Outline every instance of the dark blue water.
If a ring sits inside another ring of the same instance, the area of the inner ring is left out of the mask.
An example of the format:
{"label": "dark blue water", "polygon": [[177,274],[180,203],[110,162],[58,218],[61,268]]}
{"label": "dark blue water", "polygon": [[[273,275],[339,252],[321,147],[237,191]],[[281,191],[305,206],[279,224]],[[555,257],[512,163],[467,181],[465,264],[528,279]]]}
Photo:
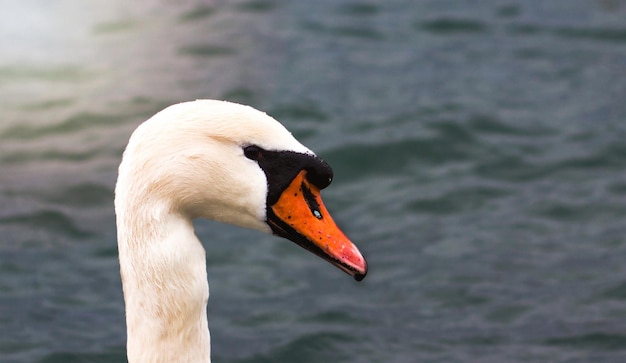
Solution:
{"label": "dark blue water", "polygon": [[211,293],[209,314],[214,362],[621,362],[626,361],[626,2],[618,0],[506,1],[294,1],[244,1],[198,2],[181,5],[156,0],[129,4],[121,1],[29,0],[4,5],[0,20],[0,362],[125,362],[125,329],[112,203],[117,164],[129,135],[138,124],[168,104],[200,98],[220,98],[250,104],[273,115],[334,167],[335,181],[323,194],[329,210],[368,258],[370,274],[361,284],[286,240],[201,220],[196,227],[205,244]]}

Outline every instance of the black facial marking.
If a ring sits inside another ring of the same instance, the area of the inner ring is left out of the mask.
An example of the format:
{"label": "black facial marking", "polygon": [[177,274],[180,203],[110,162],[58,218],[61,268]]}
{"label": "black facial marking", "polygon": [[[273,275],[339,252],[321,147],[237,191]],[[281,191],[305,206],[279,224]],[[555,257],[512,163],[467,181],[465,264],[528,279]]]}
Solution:
{"label": "black facial marking", "polygon": [[[317,188],[322,189],[328,186],[332,180],[333,174],[331,167],[324,161],[318,157],[309,154],[299,153],[291,151],[279,151],[265,150],[255,145],[252,145],[244,147],[244,154],[248,159],[256,160],[266,176],[268,185],[267,207],[271,206],[275,204],[284,190],[285,190],[300,171],[305,170],[307,180]],[[308,204],[308,200],[313,198],[306,198]]]}
{"label": "black facial marking", "polygon": [[300,188],[303,192],[303,196],[312,214],[318,219],[322,219],[323,217],[320,211],[320,207],[315,197],[308,187],[303,183],[302,183]]}

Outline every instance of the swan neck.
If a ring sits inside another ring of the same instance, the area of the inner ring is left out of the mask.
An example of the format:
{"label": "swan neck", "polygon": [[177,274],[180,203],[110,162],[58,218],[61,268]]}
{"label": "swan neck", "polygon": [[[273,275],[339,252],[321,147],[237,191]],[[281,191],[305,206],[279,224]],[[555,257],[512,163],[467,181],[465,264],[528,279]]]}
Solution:
{"label": "swan neck", "polygon": [[192,221],[183,216],[166,212],[169,209],[143,205],[143,208],[118,208],[118,243],[121,275],[126,309],[127,335],[127,353],[129,363],[156,362],[210,362],[210,340],[206,308],[209,294],[209,290],[206,272],[205,251],[194,232]]}

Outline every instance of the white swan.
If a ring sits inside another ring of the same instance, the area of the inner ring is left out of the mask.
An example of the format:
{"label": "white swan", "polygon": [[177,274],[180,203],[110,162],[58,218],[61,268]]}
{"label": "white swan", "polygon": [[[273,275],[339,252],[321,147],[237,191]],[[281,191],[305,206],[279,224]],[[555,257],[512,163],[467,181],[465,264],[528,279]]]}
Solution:
{"label": "white swan", "polygon": [[250,107],[222,101],[200,100],[170,106],[139,126],[131,137],[120,165],[115,197],[120,268],[126,309],[127,335],[127,353],[129,362],[210,362],[210,340],[206,311],[209,293],[205,261],[205,250],[195,235],[192,223],[193,218],[202,217],[271,233],[287,238],[325,259],[360,281],[367,272],[367,264],[358,250],[336,226],[322,203],[319,191],[330,183],[332,176],[330,167],[299,142],[277,121],[265,114]]}

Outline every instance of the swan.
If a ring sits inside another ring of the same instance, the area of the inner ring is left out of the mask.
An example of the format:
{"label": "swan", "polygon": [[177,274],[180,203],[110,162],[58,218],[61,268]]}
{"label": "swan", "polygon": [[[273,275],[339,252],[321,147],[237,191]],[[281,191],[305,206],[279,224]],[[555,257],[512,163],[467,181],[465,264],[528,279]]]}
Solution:
{"label": "swan", "polygon": [[288,239],[328,261],[359,281],[367,274],[367,263],[357,248],[336,225],[321,200],[320,191],[332,181],[332,171],[329,165],[300,143],[276,120],[264,113],[248,106],[218,100],[198,100],[169,106],[138,126],[131,136],[122,157],[115,189],[115,207],[120,269],[126,313],[127,339],[127,354],[129,363],[146,362],[210,362],[210,338],[206,310],[209,294],[204,247],[195,235],[192,221],[196,218],[205,218],[275,234]]}

